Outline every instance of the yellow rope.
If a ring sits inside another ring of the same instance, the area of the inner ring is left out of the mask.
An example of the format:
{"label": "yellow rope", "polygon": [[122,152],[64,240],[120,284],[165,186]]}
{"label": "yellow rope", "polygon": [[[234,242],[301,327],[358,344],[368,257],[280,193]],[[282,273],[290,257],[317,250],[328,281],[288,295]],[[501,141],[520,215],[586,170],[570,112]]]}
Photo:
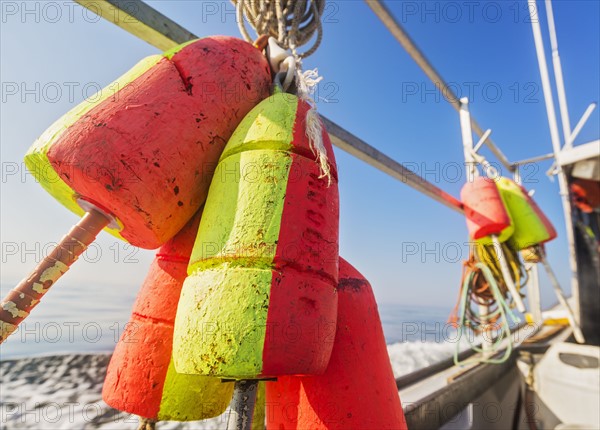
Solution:
{"label": "yellow rope", "polygon": [[[511,273],[511,277],[518,290],[524,287],[528,279],[527,272],[519,257],[519,251],[508,242],[504,242],[501,246],[509,267]],[[508,289],[503,278],[499,262],[493,245],[479,245],[474,248],[478,260],[489,267],[496,281],[505,295]]]}

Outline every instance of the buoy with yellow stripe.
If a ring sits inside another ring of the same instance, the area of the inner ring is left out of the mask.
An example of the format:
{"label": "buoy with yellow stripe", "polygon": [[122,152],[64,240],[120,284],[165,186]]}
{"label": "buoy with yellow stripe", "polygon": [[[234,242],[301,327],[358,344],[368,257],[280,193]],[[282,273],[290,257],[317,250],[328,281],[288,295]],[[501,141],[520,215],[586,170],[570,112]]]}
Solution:
{"label": "buoy with yellow stripe", "polygon": [[407,428],[387,349],[374,295],[368,281],[349,263],[340,258],[339,268],[337,329],[331,359],[324,374],[316,376],[282,376],[275,382],[266,382],[266,402],[269,407],[267,417],[267,429],[294,430],[338,430],[355,429],[402,430]]}
{"label": "buoy with yellow stripe", "polygon": [[261,51],[249,43],[231,37],[217,36],[191,41],[165,53],[146,58],[112,84],[73,109],[49,127],[25,155],[25,164],[43,188],[67,208],[83,217],[27,278],[2,302],[0,312],[0,341],[4,340],[28,314],[46,292],[68,269],[103,228],[137,247],[155,249],[174,236],[204,203],[215,165],[226,143],[237,125],[254,106],[270,94],[271,79],[269,65]]}
{"label": "buoy with yellow stripe", "polygon": [[132,315],[116,347],[107,370],[102,395],[105,402],[116,409],[137,415],[151,421],[189,421],[210,418],[223,413],[231,400],[233,392],[233,383],[224,383],[219,379],[205,376],[180,374],[175,371],[171,358],[174,320],[181,288],[186,275],[186,270],[200,219],[200,212],[176,236],[160,248],[139,293],[133,308]]}
{"label": "buoy with yellow stripe", "polygon": [[497,185],[498,180],[477,176],[471,181],[466,183],[461,190],[461,199],[463,203],[470,238],[480,245],[493,245],[497,260],[499,264],[504,282],[510,292],[519,311],[524,312],[525,306],[519,291],[512,278],[501,244],[511,238],[515,231],[513,217],[508,209],[506,196],[502,193]]}
{"label": "buoy with yellow stripe", "polygon": [[339,210],[336,166],[331,143],[323,127],[321,134],[329,175],[325,174],[308,137],[306,124],[310,105],[296,96],[278,91],[254,108],[237,128],[221,156],[210,189],[177,312],[173,353],[176,371],[244,380],[292,374],[319,374],[325,371],[331,354],[337,314],[338,252],[338,216]]}
{"label": "buoy with yellow stripe", "polygon": [[527,191],[520,185],[505,177],[501,177],[496,180],[496,184],[510,214],[514,225],[514,231],[510,239],[511,245],[516,249],[520,250],[550,241],[557,236],[556,231],[549,220],[529,195]]}

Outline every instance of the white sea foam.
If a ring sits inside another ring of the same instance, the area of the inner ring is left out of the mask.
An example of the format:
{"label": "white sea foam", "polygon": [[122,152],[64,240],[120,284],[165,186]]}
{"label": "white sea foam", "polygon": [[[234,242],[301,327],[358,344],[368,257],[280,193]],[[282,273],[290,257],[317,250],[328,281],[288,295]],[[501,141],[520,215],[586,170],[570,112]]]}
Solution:
{"label": "white sea foam", "polygon": [[396,377],[402,376],[448,358],[452,356],[456,347],[455,343],[447,342],[442,343],[424,342],[407,342],[403,343],[396,343],[388,346],[388,351],[395,378]]}
{"label": "white sea foam", "polygon": [[[61,355],[26,358],[0,361],[0,382],[2,389],[0,395],[0,428],[13,429],[92,429],[121,430],[136,429],[138,424],[137,417],[111,409],[101,398],[101,390],[110,354],[67,354]],[[454,343],[440,343],[407,342],[387,345],[395,377],[400,376],[442,360],[452,355]],[[227,425],[227,412],[221,416],[200,422],[187,423],[167,422],[160,423],[160,430],[189,429],[225,429]]]}
{"label": "white sea foam", "polygon": [[[25,358],[0,362],[0,383],[2,388],[0,399],[0,428],[13,429],[94,429],[121,430],[136,429],[138,424],[137,417],[111,409],[101,398],[101,389],[110,355],[106,354],[69,354],[53,356]],[[160,426],[160,430],[185,429],[226,429],[227,414],[213,419],[191,423],[164,422]]]}

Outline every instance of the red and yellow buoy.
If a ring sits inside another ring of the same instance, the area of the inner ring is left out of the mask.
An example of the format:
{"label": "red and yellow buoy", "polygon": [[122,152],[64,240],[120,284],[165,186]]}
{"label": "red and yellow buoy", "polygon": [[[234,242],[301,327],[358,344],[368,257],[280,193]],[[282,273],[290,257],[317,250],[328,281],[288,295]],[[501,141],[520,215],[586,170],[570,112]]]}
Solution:
{"label": "red and yellow buoy", "polygon": [[514,232],[510,239],[511,244],[517,249],[521,250],[533,246],[547,242],[553,239],[557,236],[556,231],[548,219],[522,186],[507,178],[503,177],[497,179],[496,183],[499,191],[513,220],[514,226]]}
{"label": "red and yellow buoy", "polygon": [[38,265],[0,304],[0,343],[4,341],[29,314],[48,290],[70,267],[104,228],[135,246],[151,249],[157,248],[175,235],[204,203],[215,165],[230,135],[246,113],[269,94],[271,81],[269,65],[261,52],[251,44],[234,38],[218,36],[192,41],[163,54],[146,58],[106,89],[73,109],[56,122],[35,142],[25,157],[25,164],[43,187],[64,206],[83,217]]}
{"label": "red and yellow buoy", "polygon": [[325,371],[331,352],[337,312],[338,250],[338,200],[337,175],[333,152],[327,133],[323,130],[322,135],[331,174],[331,182],[322,173],[306,133],[306,119],[309,105],[295,96],[278,92],[254,108],[237,128],[221,156],[210,190],[182,292],[175,325],[174,360],[177,371],[238,379],[256,379],[288,374],[318,374]]}

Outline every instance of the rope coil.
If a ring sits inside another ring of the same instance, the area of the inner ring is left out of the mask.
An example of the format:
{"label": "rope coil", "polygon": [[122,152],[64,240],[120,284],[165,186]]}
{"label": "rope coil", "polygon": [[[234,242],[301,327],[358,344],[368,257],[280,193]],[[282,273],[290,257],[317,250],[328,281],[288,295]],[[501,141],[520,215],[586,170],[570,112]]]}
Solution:
{"label": "rope coil", "polygon": [[[454,361],[456,365],[464,365],[474,363],[488,363],[497,364],[505,362],[511,354],[513,345],[511,337],[510,322],[516,323],[520,320],[513,314],[492,272],[488,266],[471,259],[465,263],[462,286],[459,300],[460,312],[458,319],[458,337],[455,350]],[[483,355],[462,361],[459,360],[460,341],[468,328],[475,333],[483,333],[483,343],[487,342],[485,334],[491,330],[500,330],[494,341],[487,348],[474,344],[469,335],[465,336],[471,349]],[[485,316],[481,315],[471,307],[470,301],[482,305],[491,306],[485,311]],[[507,346],[502,357],[496,357],[506,338]],[[481,284],[486,284],[485,288],[488,297],[484,299],[480,296],[482,289]],[[480,298],[474,300],[474,296]]]}
{"label": "rope coil", "polygon": [[[325,0],[231,0],[236,7],[236,14],[238,26],[245,40],[249,42],[253,40],[246,27],[246,21],[256,31],[257,35],[268,35],[277,39],[280,46],[291,51],[297,59],[305,58],[314,53],[322,41],[322,28],[321,19],[325,6]],[[302,53],[297,52],[298,48],[308,43],[316,33],[316,39],[312,47]]]}
{"label": "rope coil", "polygon": [[[477,362],[482,363],[501,363],[508,359],[512,350],[512,342],[510,330],[510,324],[519,322],[519,318],[514,315],[511,309],[514,305],[514,300],[508,300],[509,291],[498,260],[497,253],[493,245],[479,245],[472,250],[468,260],[463,263],[463,271],[458,301],[450,316],[448,321],[457,328],[459,337],[456,346],[454,359],[456,365],[463,365]],[[501,246],[509,267],[512,280],[519,291],[523,288],[527,280],[527,273],[519,259],[518,251],[505,242]],[[464,361],[459,361],[460,340],[466,335],[467,330],[483,335],[483,343],[487,342],[486,335],[493,331],[499,332],[495,340],[484,347],[475,345],[469,336],[466,336],[470,349],[485,355]],[[506,338],[507,348],[501,357],[495,357]]]}

